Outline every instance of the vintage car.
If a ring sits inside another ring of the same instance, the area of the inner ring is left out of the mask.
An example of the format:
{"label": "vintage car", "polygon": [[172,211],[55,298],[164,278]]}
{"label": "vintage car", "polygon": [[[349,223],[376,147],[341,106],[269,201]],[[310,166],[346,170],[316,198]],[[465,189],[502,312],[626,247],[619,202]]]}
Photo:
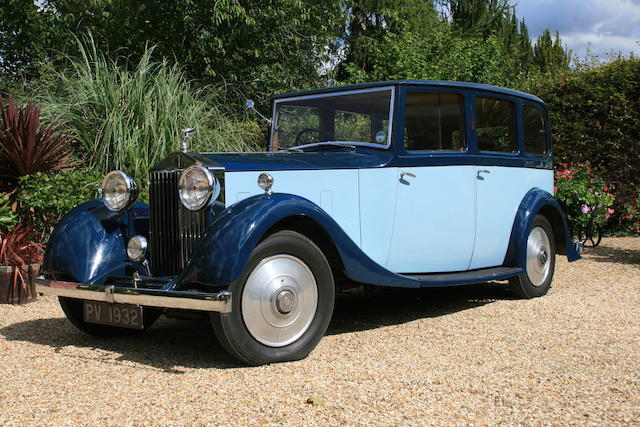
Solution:
{"label": "vintage car", "polygon": [[550,289],[557,254],[565,254],[570,262],[579,259],[580,245],[572,243],[564,213],[554,198],[550,123],[544,102],[533,95],[481,84],[435,81],[393,81],[314,90],[277,96],[273,101],[268,150],[263,153],[210,153],[189,151],[187,144],[151,169],[148,181],[149,205],[136,201],[137,184],[121,170],[109,172],[102,183],[102,198],[84,203],[67,214],[51,235],[38,285],[40,293],[58,296],[66,317],[81,330],[96,336],[111,336],[149,327],[159,315],[180,316],[201,313],[208,315],[218,338],[228,352],[243,363],[254,365],[305,358],[318,343],[331,321],[335,292],[361,285],[410,288],[451,286],[507,279],[514,294],[522,299],[542,296]]}

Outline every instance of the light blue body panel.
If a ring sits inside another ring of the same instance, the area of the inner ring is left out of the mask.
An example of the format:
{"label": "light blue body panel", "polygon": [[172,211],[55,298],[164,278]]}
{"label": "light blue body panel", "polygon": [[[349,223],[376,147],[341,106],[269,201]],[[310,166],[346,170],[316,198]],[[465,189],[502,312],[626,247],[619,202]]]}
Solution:
{"label": "light blue body panel", "polygon": [[390,271],[406,273],[463,271],[467,269],[473,253],[475,225],[475,197],[474,166],[426,166],[401,168],[395,178],[397,184],[397,200],[393,234],[386,266]]}
{"label": "light blue body panel", "polygon": [[[535,187],[551,193],[553,185],[552,171],[543,169],[462,165],[455,166],[391,167],[359,170],[345,169],[318,171],[266,171],[274,177],[273,193],[294,194],[310,201],[326,212],[367,256],[384,268],[395,273],[431,273],[464,271],[502,265],[506,254],[516,213],[525,195]],[[225,197],[227,206],[265,192],[256,184],[261,171],[243,171],[225,173]]]}
{"label": "light blue body panel", "polygon": [[364,253],[381,266],[386,266],[392,237],[396,211],[396,198],[398,182],[398,168],[392,167],[387,168],[363,169],[359,170],[361,247]]}
{"label": "light blue body panel", "polygon": [[476,166],[476,172],[474,178],[477,190],[475,245],[469,269],[476,269],[501,265],[506,254],[516,214],[521,203],[527,193],[534,188],[538,188],[553,194],[553,171],[544,169],[521,168],[490,166]]}
{"label": "light blue body panel", "polygon": [[[294,194],[310,201],[317,205],[333,218],[350,238],[359,246],[361,242],[360,227],[358,169],[346,169],[344,170],[280,171],[263,171],[274,177],[273,192],[278,193]],[[255,195],[264,194],[263,190],[257,185],[257,180],[262,171],[244,171],[225,174],[225,198],[227,206]]]}

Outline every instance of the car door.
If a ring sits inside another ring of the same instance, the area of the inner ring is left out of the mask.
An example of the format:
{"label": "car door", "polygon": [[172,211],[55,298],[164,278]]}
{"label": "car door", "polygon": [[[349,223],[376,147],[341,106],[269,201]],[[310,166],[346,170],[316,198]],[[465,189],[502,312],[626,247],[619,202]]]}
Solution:
{"label": "car door", "polygon": [[[476,167],[475,178],[477,190],[477,208],[476,235],[472,260],[469,269],[477,269],[502,265],[506,254],[516,213],[523,198],[532,188],[540,188],[553,193],[553,173],[551,169],[535,166],[550,158],[549,145],[549,128],[542,111],[525,106],[524,111],[530,119],[516,120],[523,113],[519,103],[513,100],[488,96],[477,96],[474,101],[478,155],[479,163]],[[519,143],[522,133],[529,144]],[[518,129],[523,123],[528,123],[523,129]]]}
{"label": "car door", "polygon": [[397,186],[396,206],[393,230],[386,267],[392,271],[402,273],[418,273],[460,271],[468,269],[472,254],[475,231],[475,167],[465,162],[469,129],[465,119],[464,97],[462,93],[415,89],[405,89],[400,99],[404,104],[402,136],[397,144],[403,144],[398,160],[399,168],[393,177]]}

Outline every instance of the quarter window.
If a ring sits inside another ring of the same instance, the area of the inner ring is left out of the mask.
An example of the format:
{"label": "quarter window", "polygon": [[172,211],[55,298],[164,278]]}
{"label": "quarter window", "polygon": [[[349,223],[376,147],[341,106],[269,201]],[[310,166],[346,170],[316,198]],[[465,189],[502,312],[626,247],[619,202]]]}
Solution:
{"label": "quarter window", "polygon": [[444,150],[465,150],[465,139],[463,105],[463,97],[458,94],[410,91],[406,95],[405,114],[404,145],[406,150],[427,150],[431,151]]}
{"label": "quarter window", "polygon": [[517,152],[515,118],[515,107],[512,102],[491,98],[477,97],[475,105],[476,109],[477,143],[479,151],[510,152]]}
{"label": "quarter window", "polygon": [[545,124],[544,117],[537,108],[527,105],[523,105],[522,109],[524,129],[524,143],[525,151],[529,153],[545,154],[548,152],[547,148]]}

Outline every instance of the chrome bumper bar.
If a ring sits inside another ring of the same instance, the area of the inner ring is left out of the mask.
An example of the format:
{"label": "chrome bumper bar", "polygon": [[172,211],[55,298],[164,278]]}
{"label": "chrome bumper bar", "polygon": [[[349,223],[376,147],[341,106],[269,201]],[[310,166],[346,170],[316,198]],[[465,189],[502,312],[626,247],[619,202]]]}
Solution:
{"label": "chrome bumper bar", "polygon": [[96,285],[52,280],[39,276],[34,279],[36,286],[37,292],[46,295],[60,296],[85,300],[98,301],[110,303],[130,304],[153,307],[207,311],[225,313],[231,312],[231,293],[227,291],[213,293],[178,291],[169,291],[153,289],[120,287],[109,285]]}

